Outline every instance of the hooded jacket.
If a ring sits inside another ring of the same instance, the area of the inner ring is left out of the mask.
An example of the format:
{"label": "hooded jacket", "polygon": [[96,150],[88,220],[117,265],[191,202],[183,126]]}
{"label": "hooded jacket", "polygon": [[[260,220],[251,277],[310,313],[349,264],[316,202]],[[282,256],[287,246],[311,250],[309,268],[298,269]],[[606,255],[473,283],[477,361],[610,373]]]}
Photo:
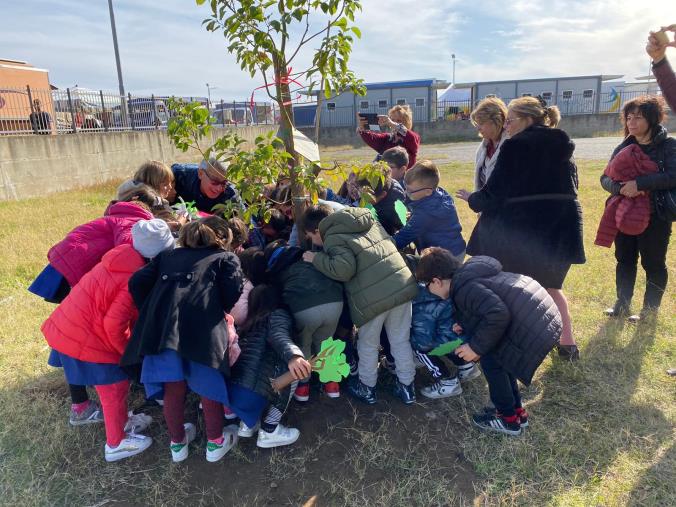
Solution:
{"label": "hooded jacket", "polygon": [[502,271],[502,265],[495,259],[484,256],[470,258],[452,277],[451,296],[466,334],[471,337],[468,342],[473,351],[479,355],[493,354],[504,369],[527,385],[531,382],[534,373],[561,335],[562,323],[559,311],[554,301],[540,284],[531,278],[526,276]]}
{"label": "hooded jacket", "polygon": [[452,197],[443,189],[439,187],[429,196],[416,201],[409,201],[408,205],[411,215],[407,223],[393,238],[398,249],[402,249],[410,243],[414,242],[419,252],[428,247],[440,247],[450,251],[455,256],[465,253],[466,245],[461,233],[462,229],[458,217],[456,208]]}
{"label": "hooded jacket", "polygon": [[66,278],[71,287],[75,286],[83,276],[99,263],[105,253],[117,246],[132,243],[131,230],[132,226],[140,220],[149,220],[154,217],[150,211],[130,202],[118,202],[109,207],[105,216],[79,226],[72,230],[63,240],[52,247],[48,253],[49,263]]}
{"label": "hooded jacket", "polygon": [[412,317],[410,338],[413,349],[425,353],[445,343],[461,338],[467,341],[467,337],[458,335],[451,330],[456,321],[454,307],[450,298],[445,300],[429,291],[425,284],[418,284],[418,294],[412,303]]}
{"label": "hooded jacket", "polygon": [[87,362],[118,364],[128,342],[133,324],[137,317],[137,311],[127,287],[131,275],[145,264],[140,254],[129,244],[123,244],[107,252],[99,264],[86,274],[44,323],[41,329],[50,347],[73,358]]}
{"label": "hooded jacket", "polygon": [[395,205],[397,201],[406,202],[406,195],[404,190],[398,182],[389,177],[383,188],[386,193],[385,197],[374,205],[379,221],[389,235],[393,235],[404,226],[396,211]]}
{"label": "hooded jacket", "polygon": [[348,208],[330,215],[320,222],[319,231],[324,244],[323,251],[316,254],[313,261],[314,267],[329,278],[343,282],[353,323],[358,327],[379,315],[413,299],[417,293],[417,286],[414,277],[394,244],[383,228],[372,216],[369,210],[362,208]]}

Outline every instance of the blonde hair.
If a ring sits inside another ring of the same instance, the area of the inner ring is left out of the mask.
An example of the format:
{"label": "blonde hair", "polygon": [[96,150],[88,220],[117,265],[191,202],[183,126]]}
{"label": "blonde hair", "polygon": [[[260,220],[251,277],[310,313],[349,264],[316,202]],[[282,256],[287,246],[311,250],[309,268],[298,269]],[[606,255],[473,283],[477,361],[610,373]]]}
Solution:
{"label": "blonde hair", "polygon": [[142,164],[133,177],[134,181],[143,183],[159,191],[166,182],[173,183],[174,179],[173,173],[169,167],[160,161],[152,160]]}
{"label": "blonde hair", "polygon": [[474,125],[490,122],[502,131],[508,110],[505,104],[500,98],[494,97],[489,97],[480,101],[470,115],[470,119]]}
{"label": "blonde hair", "polygon": [[190,222],[181,228],[179,235],[178,244],[186,248],[210,248],[214,247],[227,250],[232,242],[232,234],[225,219],[215,216],[211,216]]}
{"label": "blonde hair", "polygon": [[533,97],[521,97],[510,101],[508,108],[522,118],[531,118],[536,125],[542,125],[553,128],[557,127],[561,118],[560,112],[557,106],[546,106],[540,99]]}
{"label": "blonde hair", "polygon": [[415,181],[419,182],[428,187],[435,188],[439,185],[440,177],[439,170],[433,162],[429,160],[420,160],[413,167],[406,172],[404,180],[407,185]]}
{"label": "blonde hair", "polygon": [[405,104],[403,105],[396,105],[388,111],[388,116],[392,116],[393,113],[396,113],[400,115],[402,119],[401,123],[408,129],[412,129],[413,123],[412,111],[409,105]]}

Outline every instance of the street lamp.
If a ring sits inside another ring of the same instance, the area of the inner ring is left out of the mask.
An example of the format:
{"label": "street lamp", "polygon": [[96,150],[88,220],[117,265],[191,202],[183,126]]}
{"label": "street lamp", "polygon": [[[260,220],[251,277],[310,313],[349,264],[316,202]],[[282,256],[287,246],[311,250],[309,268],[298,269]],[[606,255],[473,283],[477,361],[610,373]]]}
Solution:
{"label": "street lamp", "polygon": [[215,86],[210,86],[209,83],[206,83],[207,90],[208,94],[208,107],[211,107],[211,99],[210,92],[212,89],[216,89],[219,87]]}
{"label": "street lamp", "polygon": [[117,37],[116,30],[112,0],[108,0],[110,18],[111,26],[114,48],[116,63],[118,78],[119,88],[119,92],[122,98],[125,94],[122,75],[120,58]]}
{"label": "street lamp", "polygon": [[452,54],[452,67],[453,65],[452,74],[452,85],[454,86],[456,81],[455,80],[455,70],[456,58],[455,54]]}

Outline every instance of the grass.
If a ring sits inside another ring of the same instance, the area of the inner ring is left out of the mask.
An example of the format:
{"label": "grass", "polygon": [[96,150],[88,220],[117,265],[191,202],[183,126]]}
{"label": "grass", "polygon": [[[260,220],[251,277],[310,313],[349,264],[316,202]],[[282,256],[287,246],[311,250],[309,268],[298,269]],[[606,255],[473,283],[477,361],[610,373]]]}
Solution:
{"label": "grass", "polygon": [[[22,201],[0,203],[3,225],[0,229],[0,488],[1,505],[208,505],[216,503],[239,505],[450,505],[657,506],[676,505],[676,379],[666,376],[665,369],[676,366],[676,302],[672,281],[658,319],[634,325],[602,318],[602,309],[614,300],[614,262],[612,250],[592,246],[605,197],[597,182],[602,162],[581,161],[580,174],[588,263],[572,269],[564,287],[571,304],[576,335],[583,357],[575,366],[548,357],[523,395],[532,425],[524,437],[513,439],[479,433],[468,425],[469,415],[484,404],[488,393],[482,379],[471,382],[461,397],[435,402],[420,400],[414,407],[404,407],[388,396],[386,376],[381,379],[380,402],[374,407],[359,406],[344,397],[339,400],[318,399],[307,406],[292,405],[288,419],[302,430],[301,442],[286,449],[263,451],[246,441],[221,462],[208,467],[202,457],[204,442],[193,444],[188,462],[179,467],[170,463],[160,413],[150,432],[156,442],[145,455],[112,465],[102,460],[103,427],[69,428],[67,424],[68,398],[62,374],[46,366],[48,350],[38,328],[54,307],[25,292],[27,286],[44,266],[47,250],[75,225],[100,215],[115,187],[114,183]],[[471,187],[472,165],[456,163],[443,166],[443,184],[449,191]],[[458,207],[466,238],[476,219],[461,201]],[[676,273],[676,246],[672,240],[668,257],[670,273]],[[637,302],[645,282],[641,273],[637,285]],[[141,402],[137,392],[132,403]]]}

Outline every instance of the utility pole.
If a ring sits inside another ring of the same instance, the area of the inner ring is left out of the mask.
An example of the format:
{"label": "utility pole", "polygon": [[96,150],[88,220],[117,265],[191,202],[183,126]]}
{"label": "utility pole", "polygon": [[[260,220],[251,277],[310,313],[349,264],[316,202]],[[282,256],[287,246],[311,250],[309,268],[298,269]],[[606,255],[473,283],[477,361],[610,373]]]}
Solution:
{"label": "utility pole", "polygon": [[454,86],[456,82],[455,74],[456,64],[456,57],[454,53],[450,56],[452,56],[452,85]]}
{"label": "utility pole", "polygon": [[219,87],[215,86],[210,86],[209,83],[206,83],[207,90],[208,94],[208,107],[211,107],[211,99],[210,90],[212,89],[216,89]]}
{"label": "utility pole", "polygon": [[109,9],[111,26],[114,48],[117,70],[120,96],[124,97],[125,92],[122,75],[120,58],[117,38],[113,7],[112,0],[108,0]]}

